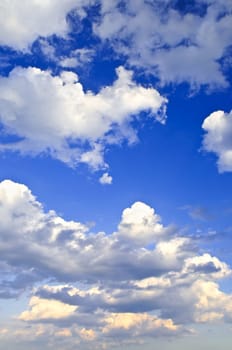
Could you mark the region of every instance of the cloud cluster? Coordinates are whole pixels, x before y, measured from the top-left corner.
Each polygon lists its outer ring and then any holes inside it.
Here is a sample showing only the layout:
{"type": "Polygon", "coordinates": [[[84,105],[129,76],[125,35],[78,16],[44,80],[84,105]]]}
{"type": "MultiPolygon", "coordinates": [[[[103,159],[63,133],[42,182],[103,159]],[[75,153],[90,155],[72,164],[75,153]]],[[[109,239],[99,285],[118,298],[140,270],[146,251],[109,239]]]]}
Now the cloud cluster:
{"type": "MultiPolygon", "coordinates": [[[[19,296],[26,290],[31,294],[28,309],[21,312],[18,316],[16,328],[23,338],[25,334],[34,341],[48,338],[48,332],[54,341],[61,338],[68,350],[71,343],[86,348],[99,345],[104,343],[106,347],[136,339],[144,340],[159,336],[171,337],[175,335],[192,332],[191,328],[194,323],[211,322],[231,322],[232,296],[220,290],[219,281],[232,274],[228,265],[208,253],[202,253],[192,240],[179,234],[171,227],[164,226],[153,208],[142,202],[137,202],[124,210],[117,231],[109,234],[103,232],[92,233],[87,226],[77,222],[64,220],[53,211],[45,212],[42,206],[26,186],[8,180],[0,182],[0,215],[2,219],[0,225],[0,259],[2,274],[0,285],[1,297],[8,298],[19,296]],[[20,322],[32,325],[29,329],[20,322]]],[[[9,341],[12,331],[6,327],[0,333],[1,338],[9,341]]]]}
{"type": "Polygon", "coordinates": [[[79,162],[86,163],[94,169],[107,167],[104,161],[104,151],[107,146],[125,141],[132,143],[137,141],[136,130],[132,125],[132,121],[138,120],[140,112],[145,111],[149,112],[151,117],[161,122],[165,121],[165,107],[167,100],[154,89],[136,84],[132,79],[132,72],[119,67],[117,71],[118,78],[111,86],[103,87],[96,95],[90,91],[85,92],[75,73],[66,71],[62,72],[60,76],[54,76],[48,71],[43,71],[37,68],[15,68],[8,77],[0,77],[0,121],[5,134],[17,136],[16,143],[10,139],[9,143],[1,144],[1,150],[14,150],[26,154],[36,155],[44,152],[72,166],[76,166],[79,162]]]}
{"type": "MultiPolygon", "coordinates": [[[[128,59],[129,64],[146,70],[159,78],[162,84],[188,82],[194,87],[202,85],[227,87],[228,83],[223,72],[222,59],[227,57],[231,43],[230,30],[232,2],[196,0],[190,4],[186,3],[182,4],[177,1],[168,0],[164,2],[157,0],[152,2],[140,0],[118,1],[70,0],[66,1],[48,0],[41,2],[24,0],[20,2],[13,0],[8,0],[1,3],[0,20],[1,27],[0,44],[10,46],[20,50],[26,49],[39,37],[47,37],[53,34],[65,37],[71,30],[68,24],[66,17],[71,10],[76,10],[76,16],[84,18],[86,14],[86,8],[99,4],[101,9],[98,17],[93,19],[93,31],[100,39],[107,42],[119,53],[128,59]]],[[[64,67],[75,67],[79,64],[76,55],[62,59],[60,64],[64,67]]],[[[88,52],[88,48],[83,47],[80,52],[88,52]]]]}
{"type": "Polygon", "coordinates": [[[203,141],[203,149],[208,152],[212,152],[216,154],[218,158],[217,164],[219,172],[232,171],[232,112],[226,113],[223,111],[216,111],[209,115],[204,121],[202,127],[206,133],[205,133],[203,141]]]}
{"type": "Polygon", "coordinates": [[[90,233],[88,227],[78,222],[66,221],[52,212],[44,213],[42,206],[37,201],[26,186],[7,181],[1,182],[0,191],[1,204],[0,213],[3,218],[0,229],[2,240],[0,247],[2,261],[16,269],[33,269],[35,279],[37,272],[45,278],[51,277],[63,281],[77,280],[85,277],[88,281],[107,280],[118,280],[135,279],[159,274],[171,268],[176,269],[181,264],[184,253],[180,251],[181,246],[188,246],[184,239],[179,239],[178,243],[174,238],[165,247],[163,243],[158,243],[157,248],[153,250],[144,249],[144,244],[153,243],[160,239],[160,235],[166,236],[168,230],[158,223],[156,215],[150,207],[143,203],[138,202],[123,212],[122,220],[119,226],[119,230],[111,235],[100,232],[96,234],[90,233]],[[164,258],[168,249],[176,256],[164,258]],[[139,207],[141,211],[140,217],[133,220],[139,207]],[[126,263],[127,269],[122,268],[126,263]],[[148,235],[149,229],[153,230],[148,235]]]}
{"type": "Polygon", "coordinates": [[[46,37],[55,34],[60,36],[64,36],[68,33],[69,28],[66,17],[69,12],[74,9],[78,15],[83,16],[84,14],[83,5],[88,5],[89,1],[77,0],[44,0],[40,1],[34,0],[21,0],[20,2],[16,0],[3,0],[0,5],[0,24],[1,28],[0,39],[0,45],[6,46],[10,46],[18,50],[27,50],[32,43],[39,37],[46,37]]]}
{"type": "Polygon", "coordinates": [[[212,87],[219,86],[226,87],[228,83],[223,73],[220,61],[227,54],[227,50],[232,43],[230,34],[232,17],[231,12],[232,6],[230,1],[207,1],[199,0],[191,2],[168,1],[145,1],[141,0],[117,1],[101,0],[101,16],[94,26],[94,31],[102,40],[106,40],[119,53],[127,57],[129,64],[143,69],[159,77],[162,84],[188,82],[194,87],[202,85],[208,85],[212,87]]]}
{"type": "MultiPolygon", "coordinates": [[[[119,60],[138,71],[151,74],[158,79],[161,85],[188,82],[193,89],[205,85],[211,88],[228,86],[226,72],[231,44],[232,2],[221,0],[197,0],[193,1],[163,0],[0,0],[0,46],[16,67],[7,75],[0,76],[0,126],[2,138],[0,152],[11,151],[33,156],[45,154],[72,167],[85,163],[94,171],[103,170],[98,183],[109,186],[113,180],[105,160],[105,151],[113,145],[132,144],[138,140],[138,129],[142,119],[147,118],[165,124],[167,99],[151,86],[142,86],[133,79],[133,72],[121,66],[116,69],[116,79],[111,85],[102,87],[98,92],[88,91],[79,80],[78,75],[70,70],[88,64],[95,56],[97,65],[104,50],[110,47],[119,60]],[[17,67],[18,62],[39,62],[39,58],[55,70],[44,70],[37,67],[17,67]],[[61,40],[65,47],[60,47],[61,40]]],[[[143,344],[159,337],[169,339],[179,336],[193,334],[201,323],[232,323],[232,293],[222,288],[221,281],[232,276],[232,271],[228,263],[221,260],[208,249],[197,245],[197,240],[172,226],[166,226],[153,208],[139,200],[123,210],[120,220],[114,232],[93,232],[93,228],[80,222],[66,220],[51,210],[47,212],[28,187],[10,180],[0,181],[0,298],[18,306],[6,311],[6,318],[11,317],[10,321],[0,319],[0,341],[3,348],[14,348],[16,338],[20,347],[33,349],[102,350],[125,346],[143,344]]],[[[232,171],[232,112],[216,111],[205,119],[202,126],[204,130],[203,149],[217,155],[219,172],[232,171]]],[[[206,220],[209,214],[201,207],[186,206],[185,208],[194,219],[206,220]]]]}
{"type": "MultiPolygon", "coordinates": [[[[192,2],[166,1],[157,0],[144,2],[143,0],[132,1],[92,0],[47,0],[42,2],[22,0],[19,5],[18,0],[7,0],[1,3],[0,20],[1,27],[0,44],[10,46],[19,50],[27,49],[37,39],[41,37],[45,39],[53,34],[64,37],[73,30],[65,17],[74,9],[76,15],[84,19],[87,15],[86,9],[92,6],[100,5],[100,13],[91,18],[94,33],[103,41],[107,41],[112,48],[123,57],[126,57],[129,64],[140,68],[151,73],[160,79],[161,84],[189,82],[192,87],[198,87],[202,85],[227,87],[228,82],[223,71],[225,58],[229,56],[229,49],[231,45],[230,27],[232,6],[230,1],[202,0],[196,0],[192,2]]],[[[60,58],[60,65],[64,67],[76,67],[82,60],[87,61],[90,52],[88,47],[82,47],[69,56],[60,58]]]]}

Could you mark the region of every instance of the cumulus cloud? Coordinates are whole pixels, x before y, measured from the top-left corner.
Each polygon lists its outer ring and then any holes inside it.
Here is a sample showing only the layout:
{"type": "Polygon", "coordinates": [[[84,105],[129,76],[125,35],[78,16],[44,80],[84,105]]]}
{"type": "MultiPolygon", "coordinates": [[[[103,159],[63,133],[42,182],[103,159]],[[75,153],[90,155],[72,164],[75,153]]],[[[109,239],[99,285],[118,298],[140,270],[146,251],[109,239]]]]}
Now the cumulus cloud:
{"type": "Polygon", "coordinates": [[[48,300],[39,298],[35,296],[33,297],[32,297],[29,304],[31,308],[31,310],[29,311],[25,311],[20,315],[19,319],[26,321],[38,320],[49,319],[60,319],[64,318],[69,317],[73,314],[77,307],[66,304],[65,304],[57,300],[48,300]]]}
{"type": "MultiPolygon", "coordinates": [[[[3,218],[0,229],[2,240],[0,247],[2,261],[16,269],[20,267],[24,269],[33,269],[34,276],[54,277],[61,280],[75,280],[84,277],[90,280],[106,279],[115,280],[135,279],[141,276],[146,277],[159,274],[171,268],[176,269],[182,262],[182,255],[176,250],[175,260],[167,258],[160,248],[151,250],[143,248],[148,244],[148,233],[151,229],[152,243],[156,241],[157,222],[152,209],[144,204],[136,203],[128,210],[131,215],[129,222],[132,226],[121,232],[122,228],[125,227],[125,214],[119,226],[119,231],[110,235],[100,232],[96,234],[91,233],[86,226],[78,222],[66,221],[51,211],[46,214],[43,210],[42,205],[38,203],[27,187],[7,180],[0,184],[0,194],[1,202],[0,213],[3,218]],[[139,206],[144,206],[144,212],[139,223],[133,212],[139,206]],[[137,222],[140,231],[134,231],[137,222]],[[144,240],[142,238],[144,230],[144,240]],[[61,263],[66,260],[66,264],[61,263]]],[[[163,225],[159,224],[159,236],[163,225]]],[[[166,228],[162,228],[165,237],[166,228]]],[[[170,247],[173,243],[169,241],[170,247]]],[[[28,271],[28,278],[31,276],[28,271]]]]}
{"type": "Polygon", "coordinates": [[[72,166],[76,166],[79,162],[86,163],[94,169],[107,167],[104,161],[104,149],[112,144],[117,144],[124,141],[132,143],[137,140],[136,132],[131,123],[143,111],[147,111],[154,120],[165,122],[165,106],[167,101],[154,88],[146,88],[132,81],[132,72],[120,67],[117,70],[118,79],[110,86],[104,87],[96,95],[90,91],[85,92],[75,73],[66,71],[62,72],[60,76],[54,76],[48,71],[43,71],[37,68],[17,68],[12,71],[9,76],[0,78],[0,121],[6,135],[17,135],[17,141],[1,144],[1,150],[14,150],[22,153],[35,155],[44,152],[72,166]]]}
{"type": "Polygon", "coordinates": [[[222,67],[219,62],[227,54],[227,50],[232,43],[230,34],[231,20],[231,2],[206,1],[182,2],[182,6],[178,6],[178,2],[169,0],[164,2],[158,0],[145,2],[141,0],[124,2],[118,1],[101,1],[101,16],[94,26],[95,33],[103,40],[107,40],[117,52],[127,57],[130,65],[139,67],[159,77],[162,84],[188,82],[194,87],[202,85],[227,87],[228,83],[222,71],[222,67]]]}
{"type": "Polygon", "coordinates": [[[232,171],[232,112],[226,113],[223,111],[216,111],[209,115],[203,122],[202,127],[206,133],[205,133],[203,141],[203,149],[208,152],[214,152],[218,158],[217,164],[219,172],[232,171]]]}
{"type": "Polygon", "coordinates": [[[122,219],[118,227],[119,233],[121,237],[125,237],[127,241],[138,242],[139,245],[145,245],[150,243],[154,243],[160,235],[164,235],[165,231],[164,226],[160,222],[160,217],[155,213],[154,209],[142,202],[135,202],[131,207],[124,210],[122,214],[122,219]]]}
{"type": "Polygon", "coordinates": [[[103,232],[91,233],[88,227],[78,222],[64,220],[53,211],[45,212],[42,206],[26,186],[8,180],[0,182],[0,213],[2,218],[0,226],[1,240],[0,248],[2,266],[5,266],[6,276],[9,272],[9,266],[15,269],[21,268],[24,274],[26,283],[33,275],[39,278],[53,277],[59,280],[75,281],[87,276],[90,281],[105,280],[117,281],[143,279],[149,277],[157,277],[171,270],[176,272],[183,267],[184,262],[200,273],[219,274],[226,269],[226,265],[219,262],[216,258],[212,258],[208,255],[191,260],[195,255],[196,248],[192,243],[190,238],[177,236],[171,227],[166,227],[162,225],[160,217],[155,213],[154,209],[141,202],[137,202],[123,211],[121,220],[118,226],[118,231],[108,235],[103,232]],[[207,264],[211,264],[211,270],[207,264]],[[65,265],[61,261],[66,261],[65,265]]]}
{"type": "Polygon", "coordinates": [[[88,5],[89,1],[75,0],[45,0],[41,1],[33,0],[21,0],[20,2],[16,0],[3,0],[0,5],[0,23],[1,27],[0,40],[0,45],[10,46],[18,50],[22,50],[26,49],[39,37],[43,36],[45,37],[54,34],[64,36],[69,32],[69,27],[66,18],[67,14],[72,10],[75,9],[79,15],[84,16],[83,5],[88,5]]]}
{"type": "MultiPolygon", "coordinates": [[[[72,30],[66,19],[67,15],[70,11],[75,10],[77,16],[84,18],[86,15],[85,8],[100,4],[100,13],[93,18],[89,17],[93,22],[93,32],[103,41],[107,41],[116,52],[127,58],[129,64],[145,70],[159,78],[161,84],[189,82],[194,87],[202,85],[226,87],[228,82],[223,71],[223,59],[227,57],[231,43],[230,29],[232,2],[196,0],[190,4],[186,2],[181,4],[177,1],[147,1],[139,0],[135,1],[85,0],[47,0],[42,2],[23,0],[19,2],[15,0],[7,0],[1,3],[0,20],[1,27],[0,44],[10,46],[20,50],[27,49],[38,38],[45,38],[53,34],[64,37],[72,30]]],[[[92,54],[88,47],[83,47],[69,56],[59,58],[60,65],[64,67],[75,67],[81,63],[88,61],[92,54]]]]}
{"type": "Polygon", "coordinates": [[[103,329],[103,333],[114,335],[120,335],[122,336],[124,332],[126,336],[130,335],[134,337],[140,337],[146,334],[152,336],[156,336],[162,332],[167,333],[167,336],[171,331],[176,332],[179,326],[173,324],[172,320],[168,319],[169,320],[162,320],[147,314],[143,314],[137,313],[136,314],[130,313],[121,313],[117,314],[110,314],[105,320],[107,325],[103,329]]]}
{"type": "Polygon", "coordinates": [[[113,179],[112,176],[111,176],[107,173],[105,173],[100,177],[99,182],[104,185],[109,184],[107,185],[112,184],[113,179]]]}
{"type": "Polygon", "coordinates": [[[2,270],[0,289],[4,298],[19,297],[23,291],[31,292],[28,308],[19,313],[14,331],[3,332],[0,336],[7,339],[18,330],[18,336],[31,341],[46,339],[51,336],[55,339],[63,339],[65,348],[69,348],[71,342],[76,345],[93,343],[97,346],[103,342],[109,347],[118,339],[121,344],[129,339],[148,339],[159,336],[171,337],[191,332],[190,325],[201,322],[231,322],[232,295],[221,290],[219,283],[221,279],[231,276],[231,270],[228,265],[209,253],[201,253],[189,237],[183,237],[170,227],[164,226],[153,208],[142,202],[136,202],[124,210],[117,231],[109,234],[103,232],[92,233],[88,227],[78,222],[64,220],[53,211],[45,212],[42,205],[36,199],[27,186],[7,180],[0,183],[0,259],[2,270]],[[21,321],[27,324],[22,326],[21,321]],[[27,325],[31,327],[29,332],[27,325]]]}

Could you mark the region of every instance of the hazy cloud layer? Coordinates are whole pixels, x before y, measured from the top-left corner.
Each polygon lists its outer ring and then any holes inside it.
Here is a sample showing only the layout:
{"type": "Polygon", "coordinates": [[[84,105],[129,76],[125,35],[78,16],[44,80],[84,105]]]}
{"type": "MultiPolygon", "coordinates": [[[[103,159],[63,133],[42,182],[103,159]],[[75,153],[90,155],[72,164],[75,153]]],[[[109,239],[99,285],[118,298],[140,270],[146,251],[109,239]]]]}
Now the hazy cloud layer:
{"type": "Polygon", "coordinates": [[[165,227],[153,208],[139,201],[124,210],[117,231],[110,234],[102,232],[92,234],[87,226],[77,222],[64,220],[52,211],[46,213],[41,205],[27,187],[9,180],[0,183],[0,214],[2,219],[0,225],[0,259],[2,271],[0,286],[2,297],[6,298],[19,297],[25,289],[31,295],[28,308],[19,313],[14,331],[9,327],[1,328],[0,337],[8,343],[17,330],[22,342],[30,340],[39,344],[49,336],[53,336],[52,347],[61,338],[66,348],[71,349],[71,344],[80,345],[87,349],[104,343],[106,349],[118,343],[126,343],[128,338],[134,340],[138,339],[143,340],[159,336],[171,336],[192,333],[191,327],[196,323],[209,322],[231,322],[232,296],[220,290],[219,281],[231,275],[230,267],[216,257],[206,253],[202,253],[192,240],[179,234],[171,227],[165,227]]]}

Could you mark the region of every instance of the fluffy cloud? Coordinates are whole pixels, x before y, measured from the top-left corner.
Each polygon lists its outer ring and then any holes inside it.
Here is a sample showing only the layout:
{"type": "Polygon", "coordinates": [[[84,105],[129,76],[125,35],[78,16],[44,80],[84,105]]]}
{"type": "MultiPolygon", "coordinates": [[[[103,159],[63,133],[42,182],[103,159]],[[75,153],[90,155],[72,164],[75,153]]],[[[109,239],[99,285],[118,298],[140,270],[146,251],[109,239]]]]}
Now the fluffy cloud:
{"type": "Polygon", "coordinates": [[[77,307],[66,304],[65,304],[57,300],[48,300],[39,298],[35,296],[33,297],[32,297],[29,304],[31,308],[30,313],[29,311],[25,311],[21,314],[19,318],[22,320],[27,321],[37,320],[50,319],[60,319],[64,318],[69,317],[73,314],[77,307]]]}
{"type": "Polygon", "coordinates": [[[141,0],[128,2],[102,0],[101,16],[94,26],[95,33],[103,40],[108,40],[109,44],[113,46],[116,51],[128,58],[129,64],[142,68],[159,77],[162,84],[188,82],[194,87],[204,84],[212,86],[227,86],[228,82],[223,74],[219,60],[223,58],[231,43],[230,31],[232,18],[231,13],[231,2],[205,1],[185,2],[181,3],[169,0],[164,2],[158,0],[145,2],[141,0]]]}
{"type": "Polygon", "coordinates": [[[111,176],[107,173],[105,173],[100,177],[99,182],[104,185],[107,184],[112,184],[113,179],[112,176],[111,176]]]}
{"type": "MultiPolygon", "coordinates": [[[[159,236],[166,233],[166,229],[160,224],[155,223],[157,219],[152,209],[144,204],[138,203],[129,208],[131,231],[129,226],[125,232],[125,211],[119,226],[119,231],[110,235],[101,232],[96,234],[89,233],[88,227],[80,223],[64,220],[53,212],[45,213],[40,203],[38,203],[27,187],[7,180],[0,183],[0,198],[1,202],[0,213],[3,218],[0,227],[2,240],[0,246],[2,261],[16,269],[21,267],[29,279],[30,275],[47,277],[51,276],[61,280],[75,280],[87,275],[90,280],[106,279],[115,280],[136,279],[141,276],[146,277],[159,274],[171,268],[175,269],[182,264],[182,254],[175,250],[176,254],[174,259],[165,258],[166,251],[162,251],[159,246],[155,250],[144,249],[144,244],[148,245],[148,236],[155,243],[157,227],[159,236]],[[139,206],[144,209],[139,223],[135,215],[139,206]],[[140,231],[134,230],[137,222],[140,231]],[[148,235],[150,229],[152,235],[148,235]],[[34,274],[29,273],[33,269],[34,274]],[[142,238],[144,230],[144,240],[142,238]],[[66,264],[61,263],[66,260],[66,264]],[[133,216],[135,221],[133,224],[133,216]]],[[[172,240],[168,244],[172,247],[172,240]]]]}
{"type": "Polygon", "coordinates": [[[80,162],[86,163],[95,169],[105,167],[104,156],[104,150],[108,145],[115,144],[125,141],[131,143],[137,140],[136,131],[130,123],[143,111],[149,111],[151,117],[161,122],[165,121],[165,105],[167,101],[154,88],[146,88],[136,84],[132,79],[132,72],[120,67],[116,70],[118,77],[112,86],[104,87],[96,94],[89,91],[85,92],[75,73],[65,71],[59,76],[53,76],[49,71],[45,71],[35,68],[15,68],[8,77],[0,77],[0,121],[6,134],[17,136],[17,141],[1,145],[1,150],[13,150],[28,154],[38,154],[44,152],[74,167],[80,162]]]}
{"type": "Polygon", "coordinates": [[[122,214],[122,219],[118,227],[119,231],[120,237],[125,237],[126,241],[138,242],[139,245],[146,245],[150,243],[154,243],[160,235],[164,235],[165,230],[163,226],[160,222],[160,217],[155,213],[154,209],[145,204],[141,202],[135,202],[131,207],[124,210],[122,214]]]}
{"type": "Polygon", "coordinates": [[[121,221],[118,226],[118,231],[108,235],[102,232],[96,233],[91,233],[86,225],[72,221],[66,221],[52,211],[46,213],[41,205],[26,186],[7,180],[0,183],[0,214],[2,218],[0,226],[1,242],[0,247],[2,268],[7,275],[11,266],[17,274],[17,268],[22,269],[26,283],[33,275],[42,278],[54,277],[58,280],[75,281],[87,276],[90,281],[106,280],[111,281],[118,280],[118,281],[143,279],[150,277],[157,277],[170,271],[176,272],[184,267],[188,270],[200,274],[205,274],[222,277],[226,274],[226,265],[207,254],[200,257],[196,256],[195,248],[190,238],[177,236],[171,227],[162,226],[160,218],[151,207],[141,202],[137,202],[123,211],[121,221]],[[61,261],[66,261],[65,265],[61,261]]]}
{"type": "Polygon", "coordinates": [[[203,122],[202,127],[206,132],[204,136],[203,143],[203,149],[208,152],[212,152],[216,154],[218,158],[218,162],[217,163],[219,172],[232,171],[232,112],[226,113],[223,111],[216,111],[209,115],[203,122]]]}
{"type": "Polygon", "coordinates": [[[103,329],[103,334],[114,336],[118,336],[122,337],[123,335],[127,337],[129,336],[134,337],[155,336],[162,334],[163,335],[170,335],[173,331],[174,335],[178,330],[178,326],[174,324],[171,319],[163,320],[158,318],[147,314],[143,314],[137,313],[136,314],[130,313],[121,313],[117,314],[111,314],[105,319],[106,325],[103,329]]]}
{"type": "Polygon", "coordinates": [[[42,206],[27,187],[8,180],[0,182],[0,249],[1,277],[0,286],[1,294],[5,299],[20,296],[25,289],[31,294],[28,309],[20,311],[13,331],[5,327],[0,336],[8,341],[11,333],[27,341],[45,340],[52,335],[54,347],[58,340],[64,342],[63,346],[69,350],[70,343],[88,348],[87,344],[105,344],[106,348],[112,346],[117,338],[121,344],[129,338],[144,340],[159,336],[169,337],[191,332],[192,324],[206,322],[231,322],[232,295],[221,290],[219,283],[222,278],[231,276],[231,271],[228,265],[209,253],[201,253],[190,238],[181,236],[170,227],[166,227],[161,223],[161,219],[151,207],[141,202],[137,202],[123,211],[117,232],[107,234],[103,232],[91,233],[87,226],[77,222],[64,220],[53,211],[45,212],[42,206]]]}
{"type": "Polygon", "coordinates": [[[83,15],[83,4],[88,5],[89,1],[75,0],[44,0],[40,1],[34,0],[21,0],[20,2],[16,0],[3,0],[0,5],[0,23],[1,27],[0,40],[0,45],[10,46],[19,50],[27,49],[39,36],[48,36],[54,34],[64,36],[68,33],[69,27],[66,19],[67,13],[74,9],[75,9],[79,15],[83,15]]]}
{"type": "MultiPolygon", "coordinates": [[[[23,0],[19,2],[15,0],[6,0],[1,2],[0,21],[1,26],[0,45],[5,45],[13,47],[19,50],[27,49],[37,38],[41,37],[45,38],[53,34],[64,37],[71,31],[66,18],[71,9],[76,11],[76,15],[82,18],[86,16],[85,9],[90,6],[100,4],[100,15],[92,18],[94,34],[104,41],[106,40],[118,53],[127,58],[130,65],[144,69],[159,78],[162,84],[188,82],[194,87],[204,84],[214,87],[219,86],[226,87],[228,83],[223,72],[223,58],[228,57],[231,44],[230,28],[231,18],[231,2],[196,0],[190,4],[186,2],[181,5],[178,1],[168,0],[164,2],[159,0],[145,2],[141,0],[134,1],[86,0],[53,0],[33,1],[23,0]]],[[[89,48],[84,47],[73,55],[60,58],[60,65],[64,67],[75,67],[83,61],[89,60],[89,48]]]]}

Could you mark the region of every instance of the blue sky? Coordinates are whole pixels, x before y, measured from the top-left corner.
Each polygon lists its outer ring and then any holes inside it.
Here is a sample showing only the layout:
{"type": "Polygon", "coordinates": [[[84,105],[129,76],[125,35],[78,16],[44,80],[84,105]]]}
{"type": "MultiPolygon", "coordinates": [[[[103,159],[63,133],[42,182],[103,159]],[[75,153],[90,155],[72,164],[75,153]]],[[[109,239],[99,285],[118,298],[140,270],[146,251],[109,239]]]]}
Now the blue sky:
{"type": "Polygon", "coordinates": [[[187,349],[217,350],[219,346],[228,350],[231,342],[232,305],[231,258],[231,184],[232,178],[231,41],[232,2],[221,0],[172,1],[118,0],[0,0],[0,162],[0,237],[0,349],[66,349],[152,349],[161,346],[164,350],[187,349]]]}

